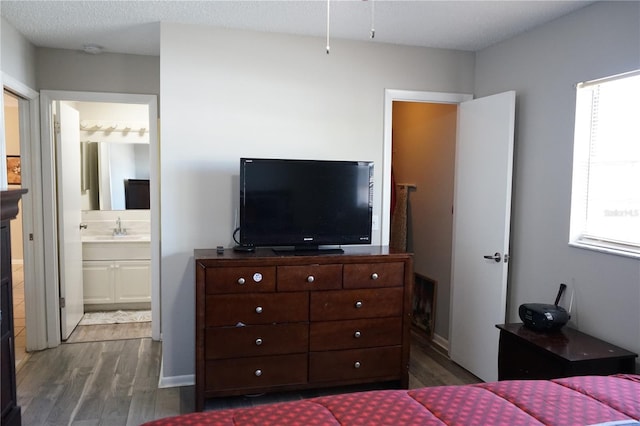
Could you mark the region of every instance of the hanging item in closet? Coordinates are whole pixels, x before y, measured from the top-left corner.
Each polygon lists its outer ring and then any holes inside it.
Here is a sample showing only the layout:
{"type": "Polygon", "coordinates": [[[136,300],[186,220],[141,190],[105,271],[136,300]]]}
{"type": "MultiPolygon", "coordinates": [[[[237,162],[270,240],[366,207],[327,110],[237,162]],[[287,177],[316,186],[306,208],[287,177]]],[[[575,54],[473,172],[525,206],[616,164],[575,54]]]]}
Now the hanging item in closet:
{"type": "Polygon", "coordinates": [[[391,221],[390,242],[390,249],[394,251],[403,252],[407,251],[408,212],[408,205],[409,189],[417,186],[413,184],[398,184],[397,189],[394,212],[393,212],[391,221]]]}

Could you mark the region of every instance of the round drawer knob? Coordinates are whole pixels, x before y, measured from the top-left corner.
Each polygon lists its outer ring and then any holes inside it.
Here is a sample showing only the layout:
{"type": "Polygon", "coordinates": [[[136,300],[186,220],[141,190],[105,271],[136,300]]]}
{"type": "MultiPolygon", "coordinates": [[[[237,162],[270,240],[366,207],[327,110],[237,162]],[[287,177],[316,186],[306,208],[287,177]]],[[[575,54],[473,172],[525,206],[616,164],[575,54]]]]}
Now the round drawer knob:
{"type": "Polygon", "coordinates": [[[373,280],[377,280],[379,277],[380,276],[376,273],[374,273],[371,275],[371,279],[373,280]]]}
{"type": "Polygon", "coordinates": [[[246,280],[245,279],[241,277],[241,279],[240,277],[237,281],[237,283],[241,285],[245,284],[246,280]]]}
{"type": "Polygon", "coordinates": [[[357,369],[361,367],[361,363],[358,361],[357,360],[354,364],[354,369],[355,367],[357,369]]]}
{"type": "Polygon", "coordinates": [[[315,277],[312,275],[311,275],[307,277],[306,281],[309,283],[313,283],[315,281],[315,277]]]}
{"type": "Polygon", "coordinates": [[[361,332],[359,331],[355,331],[354,336],[356,338],[360,338],[361,336],[361,332]]]}
{"type": "Polygon", "coordinates": [[[254,376],[260,377],[262,375],[262,371],[261,369],[257,369],[254,374],[256,375],[254,376]]]}
{"type": "Polygon", "coordinates": [[[255,308],[255,312],[258,314],[261,314],[263,312],[263,308],[260,306],[259,306],[255,308]]]}
{"type": "Polygon", "coordinates": [[[255,341],[255,344],[258,346],[262,345],[263,341],[261,338],[257,338],[255,341]]]}
{"type": "Polygon", "coordinates": [[[355,307],[359,309],[360,308],[363,306],[363,302],[361,301],[356,301],[355,306],[355,307]]]}

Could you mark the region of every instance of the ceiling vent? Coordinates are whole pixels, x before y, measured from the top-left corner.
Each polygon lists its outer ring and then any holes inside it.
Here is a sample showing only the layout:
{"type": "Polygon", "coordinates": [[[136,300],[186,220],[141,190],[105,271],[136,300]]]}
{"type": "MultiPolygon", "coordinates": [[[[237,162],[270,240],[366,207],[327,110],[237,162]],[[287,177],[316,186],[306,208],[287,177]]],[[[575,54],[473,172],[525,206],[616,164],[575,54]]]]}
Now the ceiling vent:
{"type": "Polygon", "coordinates": [[[85,44],[82,49],[84,53],[95,55],[103,53],[104,47],[96,44],[85,44]]]}

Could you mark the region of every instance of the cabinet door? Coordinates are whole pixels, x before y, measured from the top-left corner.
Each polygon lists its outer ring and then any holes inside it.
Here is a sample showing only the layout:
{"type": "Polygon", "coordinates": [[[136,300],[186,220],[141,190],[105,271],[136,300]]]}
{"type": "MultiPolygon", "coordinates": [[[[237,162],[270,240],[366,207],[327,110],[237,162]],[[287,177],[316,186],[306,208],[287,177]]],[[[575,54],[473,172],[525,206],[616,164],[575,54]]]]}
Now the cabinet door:
{"type": "Polygon", "coordinates": [[[150,261],[140,260],[142,261],[122,261],[114,262],[115,280],[115,303],[130,302],[148,302],[151,300],[150,291],[150,261]]]}
{"type": "Polygon", "coordinates": [[[83,280],[84,302],[86,304],[114,303],[113,269],[111,261],[83,261],[83,280]]]}

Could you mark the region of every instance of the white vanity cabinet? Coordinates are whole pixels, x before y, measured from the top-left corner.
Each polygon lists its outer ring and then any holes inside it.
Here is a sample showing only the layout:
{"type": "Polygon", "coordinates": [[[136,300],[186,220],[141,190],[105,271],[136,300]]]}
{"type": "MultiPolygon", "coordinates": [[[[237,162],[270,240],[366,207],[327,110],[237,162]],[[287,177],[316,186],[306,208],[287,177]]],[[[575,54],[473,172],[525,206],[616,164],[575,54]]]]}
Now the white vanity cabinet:
{"type": "Polygon", "coordinates": [[[93,304],[114,303],[114,277],[112,265],[113,261],[93,260],[83,260],[83,290],[84,304],[93,304]]]}
{"type": "Polygon", "coordinates": [[[149,242],[119,239],[114,241],[83,241],[83,274],[84,304],[106,304],[147,303],[151,302],[150,255],[150,249],[149,242]]]}

